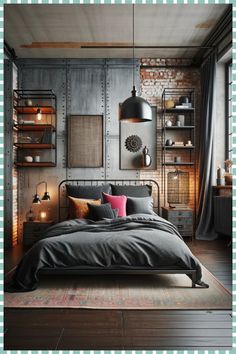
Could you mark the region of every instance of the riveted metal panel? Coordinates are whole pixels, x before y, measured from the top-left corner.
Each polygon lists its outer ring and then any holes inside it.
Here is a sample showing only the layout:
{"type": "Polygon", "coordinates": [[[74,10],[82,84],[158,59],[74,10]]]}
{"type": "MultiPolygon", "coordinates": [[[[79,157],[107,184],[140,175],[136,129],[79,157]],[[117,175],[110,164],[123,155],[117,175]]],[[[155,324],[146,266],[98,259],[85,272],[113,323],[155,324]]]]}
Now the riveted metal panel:
{"type": "MultiPolygon", "coordinates": [[[[81,60],[76,61],[72,61],[73,66],[69,60],[67,68],[68,69],[67,94],[67,118],[71,115],[103,115],[104,125],[103,129],[105,133],[106,124],[105,113],[105,76],[104,65],[100,65],[103,61],[98,66],[98,61],[95,60],[93,65],[91,59],[86,67],[84,60],[81,66],[81,60]]],[[[105,174],[105,162],[104,166],[100,168],[67,168],[67,177],[72,179],[80,177],[81,178],[104,178],[105,174]]],[[[105,156],[105,147],[104,150],[104,156],[103,160],[106,161],[105,156]]]]}
{"type": "Polygon", "coordinates": [[[131,170],[133,171],[127,170],[120,170],[119,165],[119,141],[120,140],[115,137],[108,137],[110,138],[106,138],[107,150],[108,150],[107,157],[106,179],[135,179],[139,179],[140,174],[138,170],[131,170]]]}
{"type": "MultiPolygon", "coordinates": [[[[64,60],[20,59],[18,63],[20,75],[20,89],[53,89],[57,97],[57,168],[51,168],[19,169],[19,205],[20,225],[21,234],[25,214],[31,206],[32,197],[35,192],[35,184],[46,179],[51,197],[51,201],[48,205],[34,206],[36,213],[41,208],[50,208],[52,218],[57,221],[57,186],[61,180],[74,178],[81,179],[123,178],[139,179],[139,171],[120,171],[119,166],[119,122],[118,117],[119,103],[130,96],[130,91],[132,90],[133,64],[132,60],[126,59],[113,59],[109,60],[103,59],[68,59],[64,60]],[[66,168],[67,144],[67,117],[72,114],[102,114],[104,118],[104,168],[66,168]]],[[[137,91],[139,88],[139,67],[135,61],[135,78],[137,91]]]]}
{"type": "MultiPolygon", "coordinates": [[[[106,165],[106,178],[117,178],[118,176],[121,178],[139,178],[139,171],[120,171],[119,156],[119,109],[120,105],[126,98],[130,97],[133,84],[133,70],[134,70],[132,61],[128,60],[116,60],[108,60],[106,80],[106,152],[107,150],[106,157],[107,162],[106,165]]],[[[138,76],[138,64],[135,67],[135,78],[136,88],[139,88],[138,80],[136,80],[138,76]]]]}
{"type": "Polygon", "coordinates": [[[68,75],[70,75],[68,91],[68,98],[70,102],[70,110],[68,113],[72,115],[91,114],[91,115],[98,114],[98,115],[103,114],[104,110],[104,93],[101,86],[103,83],[104,78],[103,69],[94,67],[75,68],[71,67],[68,75]]]}

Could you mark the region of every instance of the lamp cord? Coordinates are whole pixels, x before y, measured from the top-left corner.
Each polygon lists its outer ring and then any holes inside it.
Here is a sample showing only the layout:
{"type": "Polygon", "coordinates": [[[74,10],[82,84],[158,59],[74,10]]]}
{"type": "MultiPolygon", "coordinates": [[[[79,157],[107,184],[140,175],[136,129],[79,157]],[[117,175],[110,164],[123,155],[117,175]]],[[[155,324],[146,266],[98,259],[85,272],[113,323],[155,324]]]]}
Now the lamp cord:
{"type": "Polygon", "coordinates": [[[135,69],[134,54],[134,4],[132,5],[133,11],[133,88],[135,86],[134,83],[134,73],[135,69]]]}

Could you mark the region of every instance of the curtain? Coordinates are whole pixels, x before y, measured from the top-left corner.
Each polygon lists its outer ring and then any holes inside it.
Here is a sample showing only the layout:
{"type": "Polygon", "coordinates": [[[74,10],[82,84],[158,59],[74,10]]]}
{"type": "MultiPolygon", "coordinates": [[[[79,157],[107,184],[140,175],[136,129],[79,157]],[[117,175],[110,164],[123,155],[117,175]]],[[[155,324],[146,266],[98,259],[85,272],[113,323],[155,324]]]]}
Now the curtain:
{"type": "Polygon", "coordinates": [[[214,232],[213,223],[213,206],[212,193],[213,171],[214,167],[213,162],[213,138],[214,124],[215,124],[213,111],[214,93],[216,62],[216,54],[212,53],[203,64],[201,68],[201,107],[200,130],[200,140],[199,163],[199,199],[197,211],[197,222],[196,239],[209,240],[217,238],[217,234],[214,232]]]}

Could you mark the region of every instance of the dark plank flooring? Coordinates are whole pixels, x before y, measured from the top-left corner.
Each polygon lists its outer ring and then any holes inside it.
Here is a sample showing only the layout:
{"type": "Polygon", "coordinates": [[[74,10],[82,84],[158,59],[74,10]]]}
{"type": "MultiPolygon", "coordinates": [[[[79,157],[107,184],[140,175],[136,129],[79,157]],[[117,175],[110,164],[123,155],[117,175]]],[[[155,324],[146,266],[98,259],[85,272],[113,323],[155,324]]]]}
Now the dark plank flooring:
{"type": "MultiPolygon", "coordinates": [[[[170,349],[230,349],[232,341],[231,335],[232,331],[231,319],[231,311],[191,311],[123,310],[50,309],[5,309],[5,349],[12,350],[62,350],[95,349],[99,350],[110,349],[114,350],[127,349],[147,350],[156,349],[161,350],[170,349]]],[[[216,241],[195,241],[188,244],[192,251],[209,270],[230,290],[232,281],[231,274],[232,265],[231,250],[226,239],[222,238],[216,241]]],[[[5,255],[5,272],[9,271],[20,259],[24,251],[22,247],[18,246],[12,251],[7,251],[5,255]]]]}

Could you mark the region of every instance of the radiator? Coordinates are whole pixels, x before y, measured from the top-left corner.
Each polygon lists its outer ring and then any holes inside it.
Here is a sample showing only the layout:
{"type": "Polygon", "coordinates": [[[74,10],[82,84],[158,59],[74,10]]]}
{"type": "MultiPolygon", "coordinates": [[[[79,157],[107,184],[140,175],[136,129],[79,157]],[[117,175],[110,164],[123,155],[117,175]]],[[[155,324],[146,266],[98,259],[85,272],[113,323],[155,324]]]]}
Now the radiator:
{"type": "Polygon", "coordinates": [[[216,232],[222,234],[230,236],[232,236],[232,197],[230,196],[214,196],[213,198],[214,218],[214,227],[216,232]]]}

